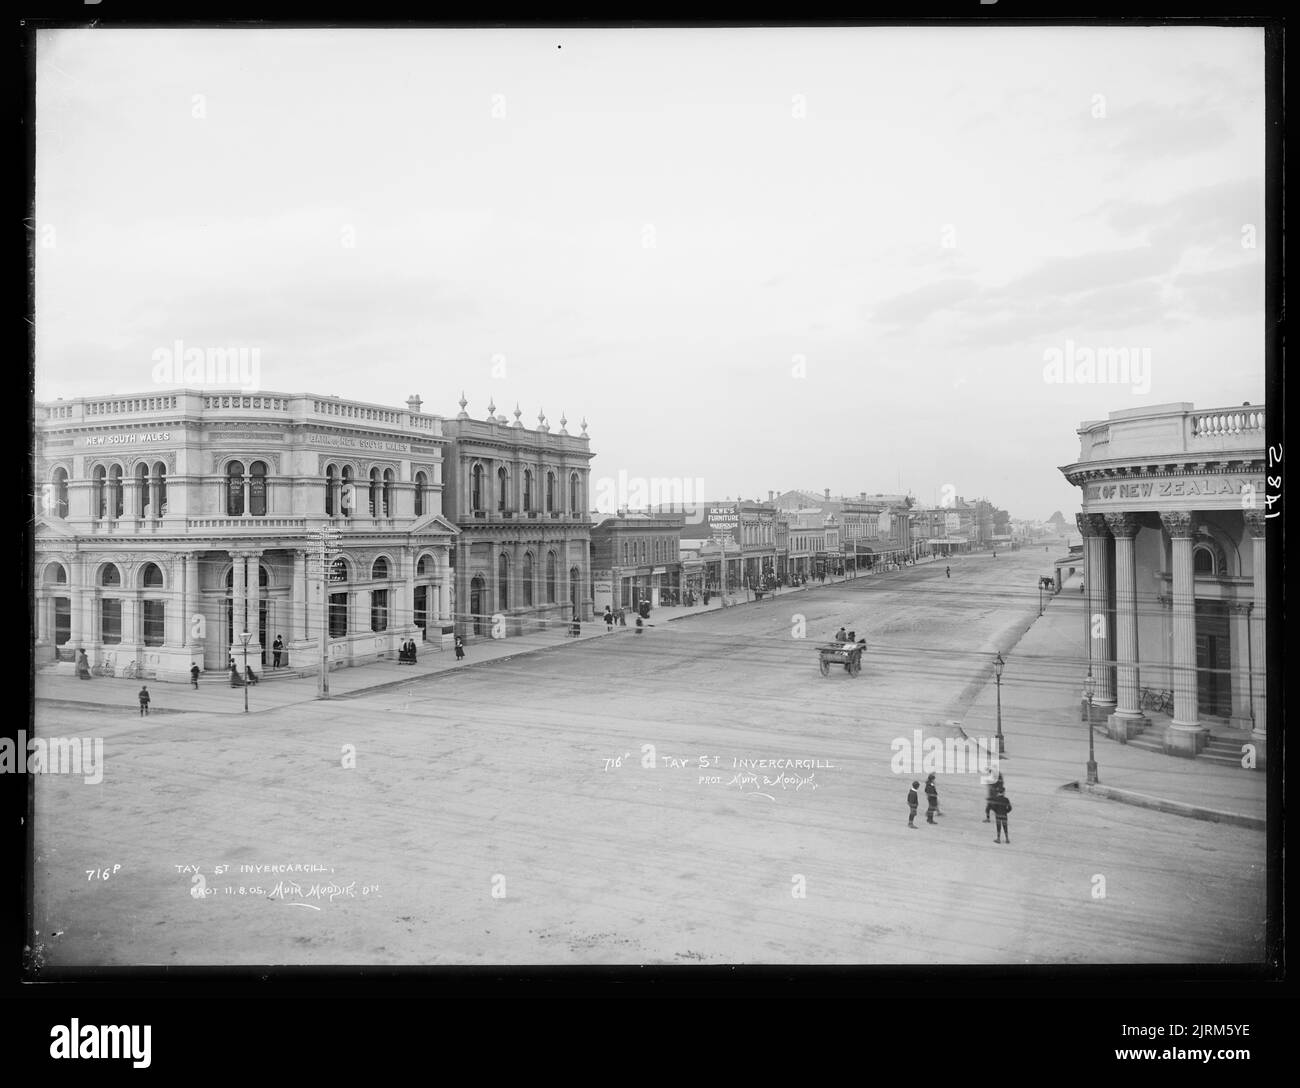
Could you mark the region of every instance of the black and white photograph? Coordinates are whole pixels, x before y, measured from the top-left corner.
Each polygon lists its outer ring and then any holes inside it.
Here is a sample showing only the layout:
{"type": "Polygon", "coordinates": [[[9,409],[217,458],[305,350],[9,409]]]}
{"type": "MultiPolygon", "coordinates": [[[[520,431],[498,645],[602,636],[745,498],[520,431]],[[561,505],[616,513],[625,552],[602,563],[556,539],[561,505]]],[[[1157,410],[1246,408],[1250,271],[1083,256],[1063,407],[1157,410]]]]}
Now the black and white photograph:
{"type": "Polygon", "coordinates": [[[1281,530],[1282,452],[1270,362],[1268,97],[1264,25],[51,27],[33,31],[31,709],[8,733],[5,769],[30,779],[29,981],[120,969],[445,968],[1259,968],[1279,961],[1269,845],[1280,803],[1280,570],[1268,558],[1281,530]]]}

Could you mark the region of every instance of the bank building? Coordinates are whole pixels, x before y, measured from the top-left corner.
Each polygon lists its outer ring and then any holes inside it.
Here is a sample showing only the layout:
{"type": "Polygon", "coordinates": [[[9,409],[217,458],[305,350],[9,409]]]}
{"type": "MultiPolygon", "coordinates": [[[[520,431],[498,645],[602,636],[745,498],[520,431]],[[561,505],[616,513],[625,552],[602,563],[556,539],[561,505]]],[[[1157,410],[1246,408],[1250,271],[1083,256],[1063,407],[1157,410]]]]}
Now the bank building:
{"type": "Polygon", "coordinates": [[[1094,708],[1113,738],[1189,757],[1216,754],[1239,761],[1250,744],[1258,770],[1265,766],[1267,731],[1265,688],[1267,593],[1265,551],[1267,525],[1265,411],[1256,405],[1198,410],[1188,402],[1111,412],[1106,419],[1081,423],[1079,460],[1060,469],[1068,481],[1081,489],[1082,509],[1076,520],[1084,541],[1085,624],[1080,635],[1094,681],[1094,708]]]}
{"type": "Polygon", "coordinates": [[[36,663],[68,668],[80,650],[94,669],[166,680],[188,680],[192,666],[224,672],[231,657],[242,667],[246,631],[249,663],[271,664],[277,638],[288,669],[316,670],[324,638],[331,669],[393,656],[408,639],[434,651],[447,647],[455,634],[484,634],[495,616],[504,635],[534,628],[589,602],[586,499],[590,439],[551,431],[542,415],[535,431],[493,414],[476,421],[464,409],[453,420],[422,412],[418,396],[402,409],[321,395],[177,390],[150,394],[78,398],[35,405],[36,526],[33,601],[36,663]],[[326,563],[319,562],[321,529],[334,539],[326,563]]]}

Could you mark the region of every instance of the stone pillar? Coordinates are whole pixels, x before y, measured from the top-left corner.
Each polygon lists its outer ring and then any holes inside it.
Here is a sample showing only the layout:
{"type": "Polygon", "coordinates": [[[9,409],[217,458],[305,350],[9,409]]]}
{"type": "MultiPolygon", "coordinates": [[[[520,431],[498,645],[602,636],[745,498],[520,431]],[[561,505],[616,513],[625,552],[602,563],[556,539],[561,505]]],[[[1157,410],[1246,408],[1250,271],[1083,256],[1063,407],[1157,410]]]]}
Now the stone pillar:
{"type": "Polygon", "coordinates": [[[1249,618],[1250,687],[1252,696],[1252,742],[1255,746],[1256,769],[1263,771],[1266,765],[1266,739],[1267,723],[1266,700],[1266,634],[1267,628],[1266,513],[1260,510],[1244,511],[1245,526],[1251,538],[1252,552],[1253,604],[1249,618]]]}
{"type": "Polygon", "coordinates": [[[86,573],[86,564],[82,556],[74,555],[69,565],[69,580],[68,591],[70,606],[70,629],[68,648],[74,651],[87,645],[87,638],[84,594],[86,573]]]}
{"type": "MultiPolygon", "coordinates": [[[[247,611],[247,629],[252,636],[248,649],[250,662],[260,662],[263,648],[260,639],[259,617],[262,594],[260,587],[260,560],[263,553],[259,550],[247,552],[245,557],[247,590],[245,606],[247,611]]],[[[274,632],[268,632],[271,642],[274,638],[274,632]]],[[[246,505],[250,494],[246,486],[246,505]]],[[[251,480],[251,476],[246,476],[246,484],[251,480]]],[[[273,617],[268,616],[268,621],[273,617]]]]}
{"type": "Polygon", "coordinates": [[[1116,602],[1116,649],[1117,711],[1109,718],[1108,727],[1112,737],[1124,741],[1145,728],[1147,721],[1140,709],[1140,676],[1136,595],[1135,536],[1139,527],[1136,514],[1126,512],[1106,516],[1107,525],[1114,539],[1116,570],[1115,594],[1116,602]]]}
{"type": "MultiPolygon", "coordinates": [[[[444,555],[439,562],[438,567],[439,576],[436,588],[436,603],[437,623],[442,624],[452,623],[450,596],[450,587],[453,570],[447,561],[448,557],[444,555]]],[[[434,607],[434,602],[430,601],[430,607],[434,607]]]]}
{"type": "Polygon", "coordinates": [[[188,554],[185,553],[172,557],[168,574],[168,588],[165,599],[164,645],[170,647],[185,647],[188,643],[188,627],[185,614],[185,583],[188,554]]]}
{"type": "Polygon", "coordinates": [[[1092,648],[1092,665],[1096,686],[1094,704],[1103,715],[1114,709],[1116,704],[1114,666],[1115,661],[1110,604],[1110,538],[1105,516],[1097,514],[1086,514],[1090,532],[1087,542],[1088,555],[1087,596],[1089,603],[1089,632],[1092,648]]]}
{"type": "Polygon", "coordinates": [[[150,516],[155,520],[161,518],[160,487],[160,479],[156,472],[152,470],[149,477],[149,508],[150,516]]]}
{"type": "Polygon", "coordinates": [[[246,613],[246,576],[247,568],[244,554],[236,551],[230,552],[232,560],[232,628],[230,632],[230,654],[242,668],[242,657],[243,649],[238,635],[245,629],[246,613]]]}
{"type": "Polygon", "coordinates": [[[1166,746],[1171,754],[1194,756],[1205,745],[1209,730],[1199,723],[1196,656],[1195,592],[1193,558],[1194,515],[1190,512],[1161,513],[1162,523],[1172,542],[1172,611],[1173,659],[1171,663],[1175,699],[1174,714],[1166,746]]]}
{"type": "Polygon", "coordinates": [[[292,586],[290,643],[300,642],[309,637],[307,624],[308,616],[308,604],[306,570],[306,550],[296,548],[293,553],[293,581],[292,586]]]}
{"type": "Polygon", "coordinates": [[[499,544],[494,540],[488,544],[488,575],[486,581],[488,596],[483,612],[490,617],[498,612],[500,598],[498,580],[499,565],[501,549],[499,544]]]}
{"type": "MultiPolygon", "coordinates": [[[[417,630],[415,626],[415,573],[417,561],[415,549],[405,547],[402,551],[402,558],[404,581],[401,589],[402,597],[400,622],[404,631],[413,638],[417,630]]],[[[426,615],[426,625],[431,621],[426,615]]]]}

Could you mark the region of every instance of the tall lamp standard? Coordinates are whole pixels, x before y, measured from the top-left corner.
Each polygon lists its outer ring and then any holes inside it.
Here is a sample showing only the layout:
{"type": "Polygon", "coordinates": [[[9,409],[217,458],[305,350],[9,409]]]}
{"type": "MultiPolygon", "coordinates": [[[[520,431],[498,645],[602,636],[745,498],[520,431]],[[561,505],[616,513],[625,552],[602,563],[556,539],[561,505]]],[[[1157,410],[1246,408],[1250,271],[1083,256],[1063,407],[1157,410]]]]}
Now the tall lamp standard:
{"type": "Polygon", "coordinates": [[[1098,784],[1097,764],[1095,760],[1092,715],[1095,683],[1091,668],[1090,667],[1085,680],[1084,688],[1087,700],[1087,720],[1089,732],[1089,758],[1087,764],[1087,784],[1091,785],[1098,784]]]}
{"type": "Polygon", "coordinates": [[[1005,663],[999,651],[993,662],[997,694],[997,738],[999,759],[1005,756],[1004,738],[1002,728],[1000,694],[1000,681],[1005,663]]]}
{"type": "Polygon", "coordinates": [[[238,635],[243,648],[244,674],[244,712],[249,713],[248,695],[249,678],[247,662],[248,647],[252,637],[250,631],[243,631],[238,635]]]}

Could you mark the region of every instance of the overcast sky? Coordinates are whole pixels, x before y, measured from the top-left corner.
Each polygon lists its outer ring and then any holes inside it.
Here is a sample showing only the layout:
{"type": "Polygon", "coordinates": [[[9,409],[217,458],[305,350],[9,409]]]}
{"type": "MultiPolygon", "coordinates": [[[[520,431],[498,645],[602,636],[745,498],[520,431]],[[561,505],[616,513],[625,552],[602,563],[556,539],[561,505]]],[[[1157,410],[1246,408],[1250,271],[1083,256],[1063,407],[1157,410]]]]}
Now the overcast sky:
{"type": "Polygon", "coordinates": [[[37,399],[150,390],[159,347],[258,348],[262,390],[328,393],[396,406],[418,392],[427,411],[454,416],[463,387],[473,416],[522,407],[524,423],[589,420],[595,477],[700,477],[713,499],[800,487],[851,493],[908,490],[930,504],[946,485],[1032,518],[1080,508],[1056,467],[1078,457],[1077,424],[1115,410],[1180,400],[1207,407],[1262,401],[1264,383],[1264,31],[1199,28],[956,28],[550,31],[75,30],[44,33],[37,55],[37,399]],[[1111,385],[1046,382],[1046,361],[1079,349],[1130,347],[1151,366],[1111,385]]]}

